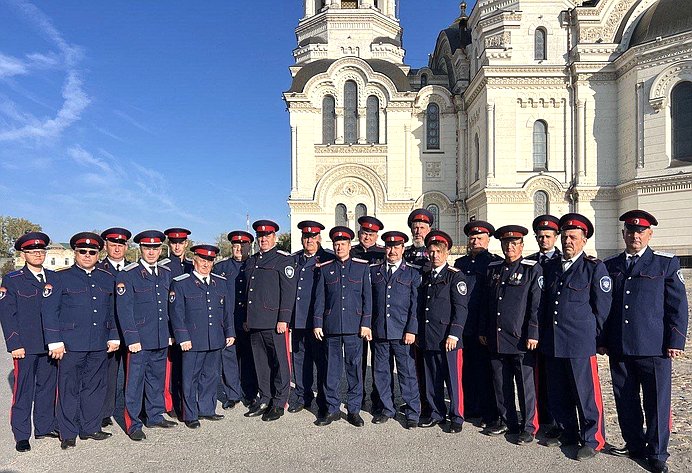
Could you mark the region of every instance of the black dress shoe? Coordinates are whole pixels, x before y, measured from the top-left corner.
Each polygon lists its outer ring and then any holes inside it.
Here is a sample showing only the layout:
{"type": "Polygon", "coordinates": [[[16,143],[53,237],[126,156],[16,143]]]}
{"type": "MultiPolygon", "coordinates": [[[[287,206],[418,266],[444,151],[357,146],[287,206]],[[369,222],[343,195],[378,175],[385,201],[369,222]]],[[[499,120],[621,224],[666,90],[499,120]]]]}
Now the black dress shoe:
{"type": "Polygon", "coordinates": [[[128,434],[131,440],[136,441],[140,441],[146,439],[146,435],[145,434],[141,429],[138,429],[128,434]]]}
{"type": "Polygon", "coordinates": [[[112,436],[112,434],[108,432],[100,431],[96,431],[96,432],[88,434],[81,434],[79,435],[80,439],[85,440],[89,439],[98,440],[104,440],[112,436]]]}
{"type": "Polygon", "coordinates": [[[668,473],[669,470],[667,465],[665,461],[658,460],[654,459],[649,459],[648,464],[652,472],[657,473],[668,473]]]}
{"type": "Polygon", "coordinates": [[[199,421],[200,420],[194,420],[192,421],[185,421],[185,425],[189,428],[194,429],[199,428],[201,425],[199,421]]]}
{"type": "Polygon", "coordinates": [[[583,461],[588,460],[596,456],[598,452],[594,448],[585,445],[580,448],[577,453],[576,459],[579,461],[583,461]]]}
{"type": "Polygon", "coordinates": [[[330,424],[335,421],[337,421],[341,419],[341,412],[339,411],[334,413],[326,415],[319,416],[315,423],[316,426],[326,426],[330,424]]]}
{"type": "Polygon", "coordinates": [[[236,400],[227,400],[223,402],[222,407],[225,410],[234,408],[240,401],[236,400]]]}
{"type": "Polygon", "coordinates": [[[224,415],[220,414],[215,414],[211,415],[199,415],[200,420],[201,419],[213,421],[218,421],[223,419],[224,417],[224,415]]]}
{"type": "Polygon", "coordinates": [[[621,457],[627,456],[633,459],[637,459],[644,460],[647,458],[646,452],[642,449],[636,450],[631,450],[627,445],[621,448],[613,447],[612,446],[608,449],[608,453],[614,456],[621,457]]]}
{"type": "Polygon", "coordinates": [[[284,408],[277,407],[273,407],[270,409],[266,410],[262,417],[262,421],[267,421],[265,422],[273,421],[277,420],[284,415],[284,408]]]}
{"type": "Polygon", "coordinates": [[[450,433],[458,433],[462,432],[463,427],[463,423],[452,422],[450,428],[450,433]]]}
{"type": "Polygon", "coordinates": [[[363,427],[364,425],[364,421],[360,415],[359,413],[348,413],[347,416],[347,421],[352,425],[356,427],[363,427]]]}
{"type": "Polygon", "coordinates": [[[48,434],[35,435],[35,437],[38,441],[38,439],[53,438],[59,438],[59,432],[56,430],[54,430],[47,433],[48,434]]]}
{"type": "Polygon", "coordinates": [[[437,420],[430,418],[426,419],[424,419],[419,422],[418,426],[422,428],[428,428],[433,427],[437,425],[443,425],[445,424],[445,420],[437,420]]]}
{"type": "Polygon", "coordinates": [[[373,417],[372,422],[374,424],[381,424],[386,423],[389,419],[389,417],[383,414],[380,414],[373,417]]]}
{"type": "Polygon", "coordinates": [[[305,409],[305,405],[301,403],[300,403],[292,405],[288,408],[288,412],[291,413],[296,413],[300,412],[305,409]]]}
{"type": "Polygon", "coordinates": [[[172,421],[165,419],[163,419],[160,423],[152,424],[148,424],[147,427],[150,428],[172,428],[178,425],[178,422],[172,421]]]}
{"type": "Polygon", "coordinates": [[[65,450],[69,448],[72,448],[76,446],[76,441],[75,437],[70,439],[65,439],[61,440],[61,449],[65,450]]]}
{"type": "Polygon", "coordinates": [[[244,414],[245,417],[257,417],[263,415],[268,408],[270,406],[266,403],[261,403],[257,402],[251,405],[247,413],[244,414]]]}
{"type": "Polygon", "coordinates": [[[102,419],[101,426],[102,428],[105,427],[113,425],[113,421],[111,417],[106,417],[102,419]]]}
{"type": "Polygon", "coordinates": [[[29,440],[21,440],[16,442],[16,450],[19,452],[27,452],[31,450],[31,446],[30,445],[29,440]]]}
{"type": "Polygon", "coordinates": [[[519,435],[517,442],[518,445],[523,445],[528,444],[533,442],[534,438],[534,436],[530,433],[526,431],[522,431],[519,435]]]}
{"type": "Polygon", "coordinates": [[[418,421],[410,419],[407,419],[405,424],[405,428],[409,430],[414,429],[418,427],[418,421]]]}
{"type": "Polygon", "coordinates": [[[497,436],[505,434],[509,430],[507,425],[501,420],[487,427],[486,427],[483,433],[490,436],[497,436]]]}

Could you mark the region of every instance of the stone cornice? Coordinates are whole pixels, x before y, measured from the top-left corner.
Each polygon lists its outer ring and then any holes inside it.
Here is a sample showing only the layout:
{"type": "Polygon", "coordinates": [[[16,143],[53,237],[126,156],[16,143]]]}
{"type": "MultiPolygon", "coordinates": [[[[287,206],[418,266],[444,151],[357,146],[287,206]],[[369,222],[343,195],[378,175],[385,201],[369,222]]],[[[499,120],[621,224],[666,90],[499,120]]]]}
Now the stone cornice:
{"type": "Polygon", "coordinates": [[[315,145],[315,154],[327,157],[330,155],[338,156],[347,154],[348,155],[387,155],[387,145],[377,145],[379,144],[369,145],[353,144],[351,145],[315,145]]]}
{"type": "Polygon", "coordinates": [[[639,196],[688,190],[692,190],[692,171],[687,173],[656,176],[636,179],[623,184],[617,187],[617,192],[620,197],[629,196],[635,194],[639,196]]]}

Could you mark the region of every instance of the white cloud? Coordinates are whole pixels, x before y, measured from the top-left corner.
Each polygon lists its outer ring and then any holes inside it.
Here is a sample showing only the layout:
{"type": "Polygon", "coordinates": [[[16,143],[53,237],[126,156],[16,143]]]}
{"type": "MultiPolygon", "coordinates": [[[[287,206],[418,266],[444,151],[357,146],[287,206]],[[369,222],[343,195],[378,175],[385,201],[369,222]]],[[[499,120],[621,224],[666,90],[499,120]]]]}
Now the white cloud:
{"type": "Polygon", "coordinates": [[[153,133],[149,128],[126,113],[120,110],[114,110],[113,113],[128,122],[132,125],[139,129],[148,133],[153,133]]]}
{"type": "Polygon", "coordinates": [[[11,76],[20,75],[26,74],[28,72],[26,64],[21,60],[17,58],[5,55],[0,52],[0,78],[11,77],[11,76]]]}
{"type": "Polygon", "coordinates": [[[100,169],[104,173],[112,177],[116,174],[113,169],[108,163],[103,160],[93,156],[94,155],[85,150],[81,146],[77,145],[68,149],[68,155],[75,162],[80,165],[87,167],[100,169]]]}

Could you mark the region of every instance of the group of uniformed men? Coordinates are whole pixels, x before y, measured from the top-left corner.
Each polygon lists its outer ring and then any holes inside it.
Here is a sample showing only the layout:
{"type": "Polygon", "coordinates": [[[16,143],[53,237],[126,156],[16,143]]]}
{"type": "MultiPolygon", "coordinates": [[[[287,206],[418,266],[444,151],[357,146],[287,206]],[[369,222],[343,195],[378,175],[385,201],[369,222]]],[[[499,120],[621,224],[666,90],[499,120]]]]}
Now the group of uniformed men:
{"type": "Polygon", "coordinates": [[[276,249],[277,223],[266,219],[254,222],[255,236],[245,231],[231,231],[232,256],[215,263],[220,248],[203,244],[191,246],[192,260],[185,259],[189,229],[146,230],[133,237],[142,257],[134,263],[124,259],[131,232],[113,227],[100,235],[82,231],[71,238],[76,264],[57,273],[43,268],[49,236],[31,231],[17,240],[14,248],[23,253],[27,265],[3,278],[0,290],[0,318],[8,350],[15,361],[11,422],[18,452],[30,450],[32,411],[35,438],[60,437],[62,449],[74,447],[76,438],[102,440],[112,435],[101,428],[112,425],[120,364],[124,372],[124,419],[127,436],[137,441],[147,438],[142,427],[172,428],[178,424],[163,415],[176,416],[190,428],[200,428],[200,419],[216,421],[217,387],[222,382],[222,407],[227,410],[242,402],[249,408],[245,416],[271,421],[317,404],[317,426],[325,426],[341,418],[340,382],[345,368],[347,421],[358,427],[365,425],[360,413],[365,401],[368,350],[372,361],[371,410],[374,424],[384,423],[401,411],[406,429],[448,425],[447,432],[460,433],[465,418],[478,418],[487,435],[515,434],[516,444],[530,444],[543,424],[547,445],[578,445],[577,460],[590,459],[605,447],[604,415],[596,354],[608,354],[618,419],[626,446],[608,451],[648,462],[652,471],[665,472],[671,424],[671,361],[684,350],[688,316],[687,299],[678,257],[649,248],[656,217],[639,209],[621,215],[625,251],[602,261],[584,254],[584,246],[594,233],[593,225],[583,214],[541,215],[532,222],[539,252],[523,258],[525,227],[510,224],[496,229],[489,222],[474,220],[465,225],[468,253],[450,265],[447,261],[454,241],[445,231],[433,230],[434,216],[425,209],[416,209],[407,218],[412,237],[398,230],[382,233],[383,247],[376,243],[384,224],[371,215],[359,218],[358,245],[353,230],[339,225],[328,231],[334,252],[321,247],[321,222],[299,222],[302,249],[292,255],[276,249]],[[490,237],[500,239],[503,257],[488,252],[490,237]],[[394,368],[403,402],[403,406],[394,405],[394,368]],[[167,238],[170,257],[159,260],[167,238]],[[249,255],[256,236],[259,252],[249,255]],[[104,246],[108,257],[97,261],[104,246]]]}

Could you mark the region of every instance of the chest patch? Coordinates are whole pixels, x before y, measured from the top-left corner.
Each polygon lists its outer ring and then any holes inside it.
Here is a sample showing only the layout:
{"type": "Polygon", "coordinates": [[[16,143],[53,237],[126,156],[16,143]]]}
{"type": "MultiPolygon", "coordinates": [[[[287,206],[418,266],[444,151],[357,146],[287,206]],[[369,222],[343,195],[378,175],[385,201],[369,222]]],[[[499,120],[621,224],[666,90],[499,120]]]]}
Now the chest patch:
{"type": "Polygon", "coordinates": [[[460,295],[465,296],[467,293],[467,286],[466,282],[462,281],[461,281],[457,283],[456,288],[460,295]]]}
{"type": "Polygon", "coordinates": [[[126,292],[126,288],[124,283],[118,283],[116,287],[116,291],[117,295],[121,296],[125,294],[126,292]]]}
{"type": "Polygon", "coordinates": [[[612,279],[608,276],[603,276],[600,280],[599,282],[601,290],[605,293],[609,293],[612,289],[612,279]]]}
{"type": "Polygon", "coordinates": [[[538,280],[537,280],[539,288],[542,290],[544,289],[544,278],[541,274],[541,276],[539,276],[538,280]]]}
{"type": "Polygon", "coordinates": [[[291,279],[294,277],[295,271],[294,267],[292,266],[286,266],[284,270],[284,272],[287,278],[291,279]]]}
{"type": "Polygon", "coordinates": [[[52,293],[53,291],[53,287],[51,284],[47,284],[44,286],[43,293],[42,292],[43,296],[45,298],[49,297],[52,293]]]}
{"type": "Polygon", "coordinates": [[[176,296],[174,291],[170,291],[169,294],[169,302],[172,303],[175,301],[176,296]]]}

